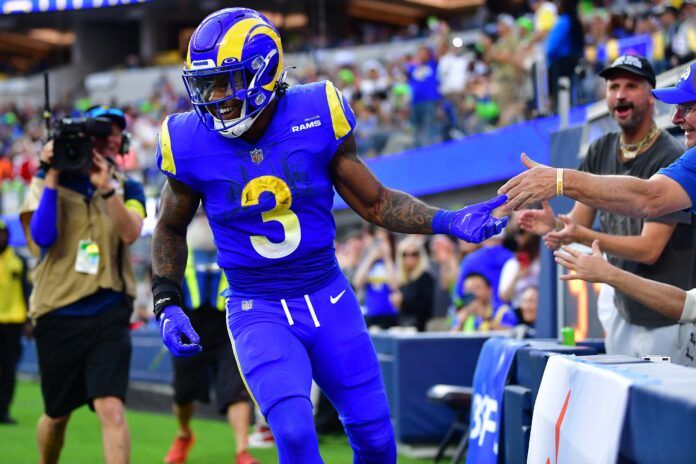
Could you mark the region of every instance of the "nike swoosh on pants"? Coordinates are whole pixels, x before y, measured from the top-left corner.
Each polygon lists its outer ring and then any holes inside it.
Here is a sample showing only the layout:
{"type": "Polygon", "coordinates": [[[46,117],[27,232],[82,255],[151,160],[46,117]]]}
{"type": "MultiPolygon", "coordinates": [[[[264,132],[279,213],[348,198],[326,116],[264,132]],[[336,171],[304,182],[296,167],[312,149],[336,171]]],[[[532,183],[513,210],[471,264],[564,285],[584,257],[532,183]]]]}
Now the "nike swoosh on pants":
{"type": "Polygon", "coordinates": [[[347,290],[343,290],[343,291],[336,296],[337,297],[330,296],[330,300],[331,304],[334,304],[338,302],[341,298],[345,292],[347,290]]]}

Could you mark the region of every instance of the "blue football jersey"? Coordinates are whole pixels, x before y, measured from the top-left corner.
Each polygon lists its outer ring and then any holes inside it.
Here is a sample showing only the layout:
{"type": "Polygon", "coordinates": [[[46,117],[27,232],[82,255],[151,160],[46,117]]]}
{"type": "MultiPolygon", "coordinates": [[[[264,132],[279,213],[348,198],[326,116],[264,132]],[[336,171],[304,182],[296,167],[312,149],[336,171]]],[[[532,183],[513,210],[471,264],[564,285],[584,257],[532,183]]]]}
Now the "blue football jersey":
{"type": "Polygon", "coordinates": [[[334,247],[335,225],[331,211],[334,193],[328,167],[338,147],[355,128],[355,116],[340,92],[328,81],[304,85],[292,86],[278,102],[275,112],[263,136],[255,143],[251,144],[239,138],[227,138],[216,132],[206,129],[194,112],[172,114],[163,123],[157,150],[157,165],[165,175],[184,183],[201,195],[218,250],[218,264],[226,272],[232,294],[284,298],[304,294],[318,289],[334,280],[340,271],[336,260],[334,247]]]}

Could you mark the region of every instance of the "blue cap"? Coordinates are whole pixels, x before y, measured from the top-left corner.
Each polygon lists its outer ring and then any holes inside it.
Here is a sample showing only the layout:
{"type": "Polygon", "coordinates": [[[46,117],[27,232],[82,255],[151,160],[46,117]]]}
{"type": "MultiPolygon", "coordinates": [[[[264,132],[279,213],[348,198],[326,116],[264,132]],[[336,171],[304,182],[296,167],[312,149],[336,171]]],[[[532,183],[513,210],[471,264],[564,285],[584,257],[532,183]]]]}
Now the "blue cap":
{"type": "Polygon", "coordinates": [[[107,105],[99,105],[90,108],[85,112],[84,116],[88,118],[107,118],[121,127],[122,130],[124,130],[126,126],[126,119],[125,115],[123,111],[117,108],[111,107],[107,105]]]}
{"type": "Polygon", "coordinates": [[[693,63],[685,70],[674,87],[654,90],[652,92],[656,99],[669,104],[681,104],[696,101],[696,63],[693,63]]]}

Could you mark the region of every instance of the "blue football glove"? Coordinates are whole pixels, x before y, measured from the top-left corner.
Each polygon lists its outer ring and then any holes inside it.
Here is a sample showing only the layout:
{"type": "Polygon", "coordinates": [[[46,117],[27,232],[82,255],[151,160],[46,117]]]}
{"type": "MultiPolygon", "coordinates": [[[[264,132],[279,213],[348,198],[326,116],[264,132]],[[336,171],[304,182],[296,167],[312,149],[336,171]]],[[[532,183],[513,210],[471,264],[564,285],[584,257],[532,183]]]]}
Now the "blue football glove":
{"type": "Polygon", "coordinates": [[[179,306],[166,306],[160,316],[160,332],[164,345],[177,357],[186,357],[194,355],[202,351],[202,347],[200,344],[200,338],[193,328],[188,317],[179,306]]]}
{"type": "Polygon", "coordinates": [[[439,210],[433,218],[432,225],[433,233],[453,235],[458,238],[473,243],[479,243],[486,240],[491,237],[498,234],[504,229],[508,222],[508,217],[504,217],[500,220],[490,215],[491,211],[504,204],[507,200],[507,195],[500,195],[485,202],[468,206],[458,211],[453,211],[439,210]]]}

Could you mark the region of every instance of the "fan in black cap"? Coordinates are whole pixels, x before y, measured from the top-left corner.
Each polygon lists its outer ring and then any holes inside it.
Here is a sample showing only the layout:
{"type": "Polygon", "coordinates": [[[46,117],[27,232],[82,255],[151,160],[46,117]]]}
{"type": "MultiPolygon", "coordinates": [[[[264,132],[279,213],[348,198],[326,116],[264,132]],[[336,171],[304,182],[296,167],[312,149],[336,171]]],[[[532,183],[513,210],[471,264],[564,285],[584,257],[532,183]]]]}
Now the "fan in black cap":
{"type": "Polygon", "coordinates": [[[598,75],[606,79],[610,79],[613,74],[620,70],[626,71],[639,76],[643,78],[649,82],[654,89],[656,85],[656,78],[654,70],[649,61],[644,56],[627,54],[620,56],[609,66],[601,71],[598,75]]]}

